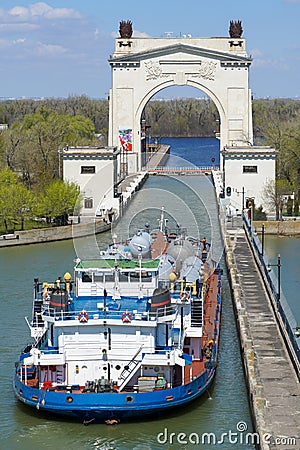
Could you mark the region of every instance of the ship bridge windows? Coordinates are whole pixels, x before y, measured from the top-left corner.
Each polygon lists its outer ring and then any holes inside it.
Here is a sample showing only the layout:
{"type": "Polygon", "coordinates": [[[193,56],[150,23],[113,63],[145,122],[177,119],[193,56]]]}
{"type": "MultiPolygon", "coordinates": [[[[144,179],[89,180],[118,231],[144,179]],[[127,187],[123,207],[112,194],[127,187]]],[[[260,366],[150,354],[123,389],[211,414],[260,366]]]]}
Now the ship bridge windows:
{"type": "Polygon", "coordinates": [[[131,272],[130,275],[130,281],[132,282],[136,282],[140,281],[141,278],[143,282],[151,282],[152,280],[152,272],[142,271],[143,272],[136,271],[138,272],[131,272]]]}
{"type": "Polygon", "coordinates": [[[82,275],[82,282],[92,282],[92,276],[91,274],[87,272],[83,272],[82,275]]]}
{"type": "Polygon", "coordinates": [[[115,280],[115,275],[114,273],[110,274],[112,273],[105,273],[105,282],[114,282],[115,280]]]}
{"type": "Polygon", "coordinates": [[[94,274],[94,282],[101,282],[101,284],[104,280],[104,274],[102,273],[96,273],[98,274],[94,274]]]}
{"type": "Polygon", "coordinates": [[[122,282],[126,282],[126,284],[129,280],[129,273],[127,272],[123,272],[119,274],[119,281],[122,282]]]}

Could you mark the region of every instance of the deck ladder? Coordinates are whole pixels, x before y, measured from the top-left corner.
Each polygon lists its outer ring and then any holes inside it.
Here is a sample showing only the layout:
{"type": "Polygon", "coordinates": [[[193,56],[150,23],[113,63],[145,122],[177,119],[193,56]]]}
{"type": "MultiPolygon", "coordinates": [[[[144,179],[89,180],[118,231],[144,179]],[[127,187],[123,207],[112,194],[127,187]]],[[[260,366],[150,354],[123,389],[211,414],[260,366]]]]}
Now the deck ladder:
{"type": "Polygon", "coordinates": [[[97,296],[97,285],[96,283],[92,283],[91,286],[91,296],[97,296]]]}
{"type": "Polygon", "coordinates": [[[199,327],[199,328],[203,326],[203,300],[201,299],[195,298],[192,300],[191,309],[191,327],[199,327]]]}
{"type": "Polygon", "coordinates": [[[141,351],[143,347],[143,345],[141,345],[137,352],[135,354],[126,367],[127,368],[124,368],[119,377],[119,380],[123,380],[122,381],[119,387],[119,391],[123,390],[122,389],[126,384],[129,378],[131,378],[133,375],[137,370],[141,362],[141,360],[137,358],[141,351]]]}

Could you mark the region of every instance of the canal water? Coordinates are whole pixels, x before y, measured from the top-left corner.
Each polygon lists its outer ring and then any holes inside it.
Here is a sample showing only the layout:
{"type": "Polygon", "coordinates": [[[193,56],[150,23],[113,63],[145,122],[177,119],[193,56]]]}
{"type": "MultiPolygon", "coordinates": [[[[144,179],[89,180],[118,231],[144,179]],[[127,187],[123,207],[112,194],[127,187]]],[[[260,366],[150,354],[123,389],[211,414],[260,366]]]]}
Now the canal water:
{"type": "MultiPolygon", "coordinates": [[[[0,250],[2,323],[0,328],[1,352],[0,379],[1,383],[0,410],[0,449],[5,450],[71,449],[76,450],[124,450],[189,449],[198,448],[203,449],[218,448],[226,450],[241,449],[254,449],[253,445],[247,443],[246,434],[252,431],[251,421],[235,323],[226,271],[223,278],[223,308],[218,370],[213,387],[201,399],[188,406],[180,408],[162,419],[144,420],[142,416],[139,422],[124,423],[114,426],[102,424],[85,425],[43,416],[37,411],[29,409],[14,399],[12,387],[14,364],[20,350],[30,339],[24,316],[31,316],[33,278],[37,277],[42,281],[56,278],[68,271],[72,273],[73,262],[76,257],[97,256],[115,236],[118,240],[126,237],[148,221],[151,230],[158,227],[159,210],[164,206],[169,220],[167,225],[170,229],[178,223],[187,228],[189,234],[203,237],[212,242],[214,258],[224,267],[223,250],[218,227],[218,217],[214,191],[209,177],[173,177],[153,176],[148,179],[143,188],[135,197],[126,213],[114,230],[97,236],[78,240],[75,244],[71,241],[26,246],[0,250]]],[[[219,141],[210,140],[211,147],[205,147],[203,140],[194,141],[178,139],[178,149],[173,139],[172,147],[179,158],[184,156],[192,146],[198,149],[197,155],[204,154],[206,158],[211,148],[214,152],[219,141]]],[[[202,164],[199,160],[193,162],[197,165],[202,164]]]]}
{"type": "Polygon", "coordinates": [[[281,261],[281,288],[285,296],[295,318],[300,327],[300,303],[299,299],[300,285],[300,237],[281,237],[269,235],[265,235],[265,248],[267,256],[276,276],[277,276],[277,269],[276,265],[278,260],[278,255],[280,255],[281,261]]]}

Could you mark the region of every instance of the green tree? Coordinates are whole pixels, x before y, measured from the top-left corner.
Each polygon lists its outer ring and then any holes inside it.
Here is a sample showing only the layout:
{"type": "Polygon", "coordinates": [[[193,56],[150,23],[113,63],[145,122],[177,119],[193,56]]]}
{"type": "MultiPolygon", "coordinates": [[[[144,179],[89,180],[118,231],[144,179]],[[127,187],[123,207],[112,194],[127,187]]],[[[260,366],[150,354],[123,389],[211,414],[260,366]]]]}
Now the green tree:
{"type": "Polygon", "coordinates": [[[13,169],[21,172],[24,179],[30,187],[34,182],[42,187],[46,185],[53,179],[59,177],[59,149],[66,145],[91,145],[94,141],[94,126],[91,120],[80,115],[74,116],[65,115],[50,111],[49,109],[44,109],[37,113],[27,115],[13,124],[7,135],[6,157],[7,163],[13,169]]]}
{"type": "Polygon", "coordinates": [[[267,216],[265,212],[264,213],[263,208],[262,206],[258,206],[260,207],[254,209],[254,217],[253,219],[258,221],[267,220],[267,216]]]}
{"type": "Polygon", "coordinates": [[[81,197],[79,187],[75,183],[65,182],[61,180],[55,180],[45,188],[44,195],[40,199],[40,214],[49,220],[54,219],[57,225],[68,225],[68,216],[77,212],[80,210],[81,204],[81,197]]]}
{"type": "Polygon", "coordinates": [[[32,216],[32,212],[34,203],[34,197],[31,191],[28,190],[19,179],[18,176],[9,169],[0,171],[0,217],[5,227],[6,232],[7,234],[10,227],[14,232],[18,223],[21,224],[21,229],[24,230],[24,220],[32,216]]]}

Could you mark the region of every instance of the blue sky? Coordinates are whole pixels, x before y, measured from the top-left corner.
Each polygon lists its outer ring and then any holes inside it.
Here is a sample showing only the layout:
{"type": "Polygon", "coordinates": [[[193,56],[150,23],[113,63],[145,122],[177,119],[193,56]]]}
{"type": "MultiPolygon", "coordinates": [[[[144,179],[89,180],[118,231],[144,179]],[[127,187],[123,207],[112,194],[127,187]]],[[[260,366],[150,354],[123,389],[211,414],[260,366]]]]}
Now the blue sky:
{"type": "MultiPolygon", "coordinates": [[[[62,97],[85,94],[93,98],[105,98],[111,85],[110,67],[107,60],[114,50],[114,39],[118,34],[120,20],[132,19],[135,36],[161,37],[165,32],[173,32],[175,36],[190,34],[194,37],[228,36],[229,20],[242,20],[248,55],[254,57],[250,70],[250,86],[255,98],[270,97],[300,97],[300,0],[151,0],[139,2],[135,0],[47,0],[43,3],[32,0],[0,0],[0,97],[62,97]]],[[[189,96],[189,89],[185,88],[180,95],[189,96]]]]}

